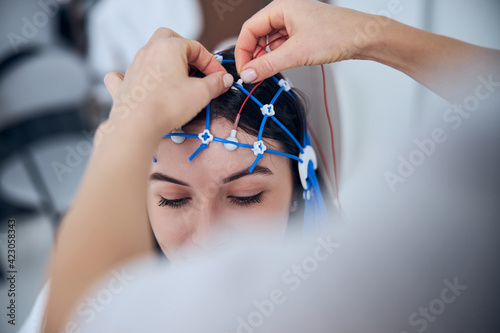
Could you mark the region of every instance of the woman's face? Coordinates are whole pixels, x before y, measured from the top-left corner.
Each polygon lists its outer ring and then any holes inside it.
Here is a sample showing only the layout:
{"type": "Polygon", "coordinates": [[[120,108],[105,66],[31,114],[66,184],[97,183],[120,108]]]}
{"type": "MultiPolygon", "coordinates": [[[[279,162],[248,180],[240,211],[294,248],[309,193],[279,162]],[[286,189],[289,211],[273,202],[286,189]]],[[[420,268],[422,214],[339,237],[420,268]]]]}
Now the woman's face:
{"type": "MultiPolygon", "coordinates": [[[[239,148],[233,151],[227,151],[222,143],[212,142],[190,162],[188,158],[200,145],[200,140],[188,138],[180,145],[167,138],[161,140],[156,153],[157,163],[152,163],[147,200],[148,213],[154,233],[164,253],[173,261],[181,259],[186,255],[185,248],[206,250],[220,243],[220,233],[214,233],[218,228],[233,233],[246,233],[263,229],[274,236],[282,236],[285,231],[291,206],[293,184],[289,158],[268,153],[260,160],[253,172],[249,175],[248,170],[256,158],[252,150],[245,148],[239,148]]],[[[229,134],[233,124],[224,119],[216,119],[211,122],[210,131],[215,137],[226,138],[229,134]]],[[[240,143],[252,144],[258,139],[240,130],[237,136],[240,143]]],[[[199,133],[205,128],[201,125],[184,128],[187,133],[199,133]]]]}

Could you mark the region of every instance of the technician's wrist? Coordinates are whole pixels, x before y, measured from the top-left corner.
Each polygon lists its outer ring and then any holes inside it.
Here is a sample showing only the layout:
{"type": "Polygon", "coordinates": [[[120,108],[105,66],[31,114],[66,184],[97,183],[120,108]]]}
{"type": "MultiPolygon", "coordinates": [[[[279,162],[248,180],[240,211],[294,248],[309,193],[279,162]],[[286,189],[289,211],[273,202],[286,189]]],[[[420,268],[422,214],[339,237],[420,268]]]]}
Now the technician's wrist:
{"type": "Polygon", "coordinates": [[[397,27],[398,22],[385,16],[370,14],[366,18],[362,25],[358,27],[357,31],[354,38],[354,43],[357,48],[357,52],[352,59],[363,60],[370,60],[382,63],[384,63],[388,52],[391,47],[391,34],[397,27]]]}

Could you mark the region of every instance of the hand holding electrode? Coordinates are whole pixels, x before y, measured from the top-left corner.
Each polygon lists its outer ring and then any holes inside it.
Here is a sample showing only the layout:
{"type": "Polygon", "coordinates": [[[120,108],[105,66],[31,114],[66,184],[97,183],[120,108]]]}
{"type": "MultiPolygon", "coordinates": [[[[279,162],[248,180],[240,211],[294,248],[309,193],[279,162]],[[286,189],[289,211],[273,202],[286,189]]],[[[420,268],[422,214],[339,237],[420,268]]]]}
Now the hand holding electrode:
{"type": "Polygon", "coordinates": [[[260,81],[288,68],[326,64],[351,59],[375,61],[391,67],[408,75],[418,82],[452,103],[459,102],[474,88],[479,74],[488,75],[499,70],[500,58],[500,51],[481,47],[412,27],[384,16],[364,13],[311,0],[275,0],[248,20],[242,27],[235,50],[236,66],[244,82],[253,83],[260,81]],[[258,52],[261,48],[268,44],[271,52],[258,52]]]}
{"type": "Polygon", "coordinates": [[[115,72],[108,73],[104,79],[107,88],[113,98],[114,104],[110,114],[110,120],[140,119],[145,122],[149,129],[153,128],[159,138],[164,134],[188,122],[212,99],[226,91],[233,84],[233,78],[214,57],[199,42],[183,38],[172,30],[165,28],[160,28],[154,34],[146,45],[139,50],[133,62],[128,68],[125,75],[115,72]],[[192,78],[188,76],[188,65],[193,66],[205,74],[205,78],[192,78]]]}
{"type": "Polygon", "coordinates": [[[248,83],[260,81],[288,68],[323,64],[357,58],[365,45],[353,43],[356,38],[357,29],[371,19],[371,15],[344,8],[333,6],[316,1],[302,0],[276,0],[248,20],[243,26],[235,50],[235,56],[238,70],[243,80],[248,83]],[[266,54],[262,52],[257,59],[251,60],[256,56],[258,51],[269,42],[277,40],[268,46],[273,52],[266,54]]]}

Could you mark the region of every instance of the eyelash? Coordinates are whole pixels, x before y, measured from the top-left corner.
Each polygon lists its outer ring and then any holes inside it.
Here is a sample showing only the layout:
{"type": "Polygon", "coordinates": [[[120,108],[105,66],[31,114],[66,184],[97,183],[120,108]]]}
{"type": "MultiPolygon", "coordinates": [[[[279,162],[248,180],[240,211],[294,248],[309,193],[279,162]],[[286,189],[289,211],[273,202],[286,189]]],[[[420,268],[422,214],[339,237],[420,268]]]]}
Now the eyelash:
{"type": "MultiPolygon", "coordinates": [[[[241,206],[248,206],[254,204],[263,203],[263,191],[255,195],[247,197],[241,197],[231,196],[231,203],[241,206]]],[[[162,207],[167,206],[174,208],[179,208],[186,204],[191,198],[183,198],[170,200],[162,197],[158,204],[158,206],[162,207]]]]}
{"type": "Polygon", "coordinates": [[[261,192],[257,194],[252,196],[246,197],[240,197],[232,196],[231,199],[231,203],[242,206],[248,206],[252,204],[257,204],[262,203],[263,199],[263,192],[261,192]]]}
{"type": "Polygon", "coordinates": [[[187,198],[175,199],[171,200],[161,197],[161,199],[158,204],[158,206],[162,207],[167,206],[174,208],[179,208],[186,204],[190,199],[191,198],[187,198]]]}

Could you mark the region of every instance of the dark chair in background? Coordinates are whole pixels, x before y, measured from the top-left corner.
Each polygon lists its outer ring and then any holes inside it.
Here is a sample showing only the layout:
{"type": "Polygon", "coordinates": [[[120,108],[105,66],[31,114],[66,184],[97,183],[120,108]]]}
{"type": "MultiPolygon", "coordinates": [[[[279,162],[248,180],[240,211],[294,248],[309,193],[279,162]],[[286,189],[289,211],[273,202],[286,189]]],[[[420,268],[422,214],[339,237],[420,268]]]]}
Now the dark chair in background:
{"type": "MultiPolygon", "coordinates": [[[[67,207],[59,199],[54,188],[64,186],[70,188],[66,190],[64,196],[76,189],[74,185],[77,181],[73,180],[66,183],[56,182],[50,161],[64,161],[65,147],[69,144],[88,139],[82,133],[88,129],[85,125],[84,111],[88,82],[83,64],[80,59],[69,50],[36,46],[32,46],[3,59],[0,63],[0,217],[2,222],[14,217],[21,224],[30,217],[43,216],[50,220],[54,232],[56,231],[61,215],[67,207]],[[47,150],[56,155],[40,160],[40,155],[46,155],[47,150]],[[61,84],[56,84],[60,77],[66,77],[61,84]],[[35,70],[34,76],[30,81],[30,73],[35,70]]],[[[4,234],[7,223],[1,223],[0,233],[4,234]]],[[[3,268],[0,272],[0,279],[4,272],[3,268]]]]}

